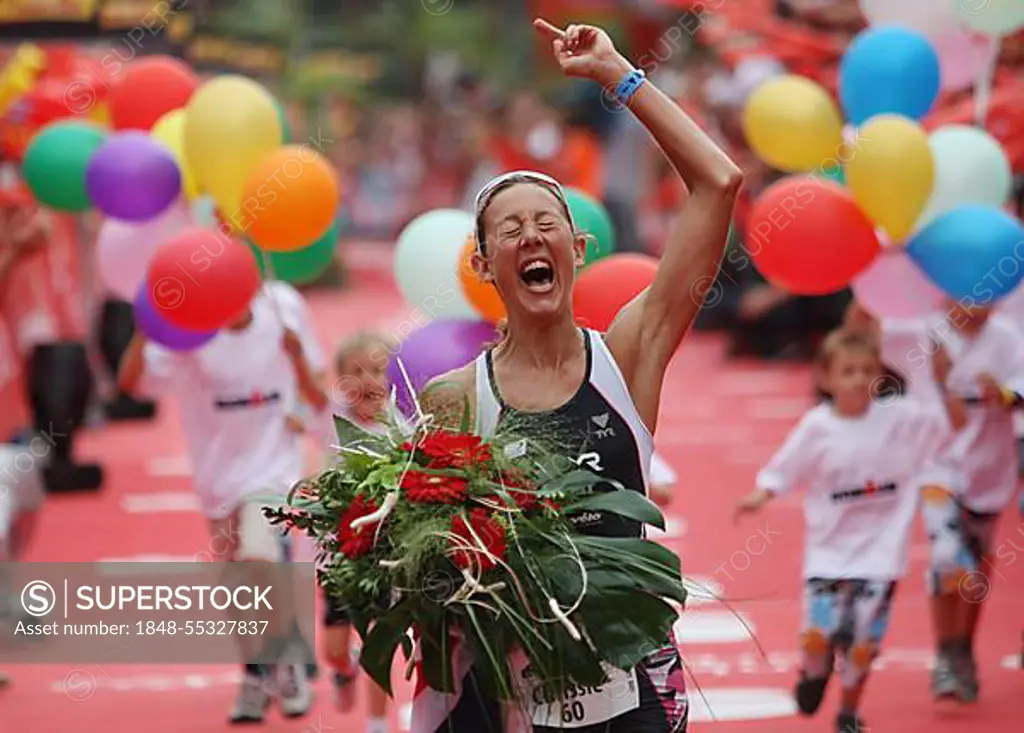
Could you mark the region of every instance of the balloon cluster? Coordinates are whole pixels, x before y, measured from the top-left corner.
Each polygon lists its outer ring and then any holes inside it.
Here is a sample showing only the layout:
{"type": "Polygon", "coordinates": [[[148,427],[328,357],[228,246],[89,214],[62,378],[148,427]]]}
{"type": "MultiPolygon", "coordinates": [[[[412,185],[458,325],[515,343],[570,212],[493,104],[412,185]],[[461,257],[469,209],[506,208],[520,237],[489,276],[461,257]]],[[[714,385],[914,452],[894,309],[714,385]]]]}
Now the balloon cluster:
{"type": "Polygon", "coordinates": [[[38,202],[61,212],[80,213],[95,209],[104,216],[96,247],[99,272],[111,293],[134,304],[137,325],[150,339],[176,351],[197,348],[246,311],[263,278],[279,277],[295,283],[316,279],[333,261],[337,237],[336,219],[340,194],[337,176],[320,149],[292,144],[281,105],[261,86],[248,78],[230,75],[215,77],[202,85],[187,65],[170,57],[155,56],[133,61],[110,85],[105,99],[110,126],[77,118],[56,120],[45,125],[32,136],[22,159],[22,175],[38,202]]]}
{"type": "MultiPolygon", "coordinates": [[[[505,305],[492,281],[482,279],[472,263],[476,245],[474,215],[461,210],[441,209],[424,213],[409,223],[399,236],[394,259],[394,277],[407,303],[415,309],[412,320],[427,323],[404,340],[399,356],[414,388],[418,389],[435,376],[470,362],[497,334],[494,326],[506,317],[505,305]]],[[[620,308],[651,283],[657,264],[655,258],[632,254],[615,254],[615,231],[609,214],[599,202],[577,190],[566,189],[567,202],[577,230],[589,236],[584,266],[577,276],[573,293],[575,314],[580,324],[605,330],[620,308]]],[[[411,398],[407,393],[395,359],[391,366],[393,382],[398,386],[400,407],[411,410],[411,398]]]]}
{"type": "Polygon", "coordinates": [[[754,262],[768,281],[794,294],[823,295],[850,287],[866,307],[883,317],[909,317],[926,314],[947,297],[989,305],[1017,287],[1024,275],[1024,226],[1003,211],[1012,189],[1011,165],[999,143],[982,129],[950,124],[927,134],[920,123],[932,110],[942,91],[963,87],[966,66],[968,83],[981,82],[985,65],[994,62],[999,37],[1024,27],[1024,5],[1014,0],[989,0],[983,10],[955,0],[908,0],[902,3],[861,0],[862,11],[872,24],[853,41],[840,61],[838,87],[839,105],[815,81],[790,75],[767,81],[754,91],[744,111],[744,130],[751,148],[766,163],[791,175],[768,188],[756,201],[749,217],[747,242],[754,262]],[[964,38],[973,49],[982,44],[984,54],[962,55],[964,38]]]}

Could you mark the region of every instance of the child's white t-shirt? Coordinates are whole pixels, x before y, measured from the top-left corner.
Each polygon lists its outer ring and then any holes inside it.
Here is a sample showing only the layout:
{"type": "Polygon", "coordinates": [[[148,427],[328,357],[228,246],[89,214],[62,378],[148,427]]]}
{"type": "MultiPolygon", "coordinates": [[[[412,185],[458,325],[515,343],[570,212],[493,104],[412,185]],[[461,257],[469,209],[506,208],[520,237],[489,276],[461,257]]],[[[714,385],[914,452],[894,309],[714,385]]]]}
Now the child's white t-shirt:
{"type": "Polygon", "coordinates": [[[145,370],[141,388],[146,393],[167,392],[178,399],[201,510],[209,519],[225,518],[248,497],[259,494],[284,495],[303,474],[303,455],[301,437],[287,429],[286,418],[299,402],[297,378],[282,345],[285,325],[297,333],[313,371],[322,371],[326,364],[303,297],[286,283],[268,283],[252,303],[252,322],[242,331],[221,330],[208,344],[192,352],[174,352],[149,342],[144,349],[145,370]]]}
{"type": "MultiPolygon", "coordinates": [[[[934,341],[943,343],[953,365],[946,385],[951,393],[967,397],[980,395],[979,375],[989,373],[999,382],[1018,392],[1024,391],[1024,333],[1003,317],[997,314],[991,316],[978,334],[972,338],[967,337],[944,319],[928,319],[898,325],[905,344],[899,349],[885,349],[885,360],[903,358],[900,367],[911,386],[907,391],[913,396],[916,388],[922,396],[925,390],[937,390],[932,377],[930,357],[934,341]]],[[[957,435],[943,461],[961,476],[957,488],[966,507],[979,513],[999,513],[1010,503],[1016,490],[1018,478],[1018,455],[1012,413],[1004,409],[973,405],[968,407],[967,423],[957,435]]]]}
{"type": "Polygon", "coordinates": [[[946,412],[907,397],[888,404],[872,404],[863,416],[847,417],[837,414],[830,403],[821,404],[807,412],[782,446],[757,476],[757,487],[777,494],[803,488],[806,529],[804,578],[895,580],[903,576],[907,562],[907,545],[919,495],[917,478],[922,465],[933,459],[953,435],[946,412]]]}

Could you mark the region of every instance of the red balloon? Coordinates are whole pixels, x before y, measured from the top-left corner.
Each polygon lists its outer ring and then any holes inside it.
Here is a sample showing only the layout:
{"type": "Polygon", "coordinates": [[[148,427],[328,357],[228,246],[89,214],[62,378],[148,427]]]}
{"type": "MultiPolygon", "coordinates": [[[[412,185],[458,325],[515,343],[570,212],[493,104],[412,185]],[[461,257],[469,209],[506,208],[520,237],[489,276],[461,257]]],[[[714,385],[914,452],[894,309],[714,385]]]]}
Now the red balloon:
{"type": "Polygon", "coordinates": [[[257,262],[250,249],[238,241],[219,232],[196,227],[182,232],[163,243],[152,256],[147,273],[147,283],[152,301],[160,315],[173,325],[187,330],[206,331],[222,328],[243,314],[260,287],[261,277],[257,262]]]}
{"type": "Polygon", "coordinates": [[[826,295],[842,290],[875,259],[881,248],[873,224],[857,205],[847,190],[830,181],[807,177],[790,177],[778,182],[763,192],[754,204],[748,218],[746,246],[761,274],[775,286],[797,295],[826,295]]]}
{"type": "Polygon", "coordinates": [[[577,276],[573,295],[575,318],[580,325],[602,331],[606,331],[618,314],[620,310],[652,283],[658,267],[658,260],[648,255],[626,253],[610,255],[591,264],[577,276]]]}
{"type": "Polygon", "coordinates": [[[108,101],[112,125],[116,130],[131,129],[149,130],[165,113],[185,106],[198,85],[198,79],[184,62],[167,56],[154,56],[140,59],[131,63],[111,90],[108,101]]]}

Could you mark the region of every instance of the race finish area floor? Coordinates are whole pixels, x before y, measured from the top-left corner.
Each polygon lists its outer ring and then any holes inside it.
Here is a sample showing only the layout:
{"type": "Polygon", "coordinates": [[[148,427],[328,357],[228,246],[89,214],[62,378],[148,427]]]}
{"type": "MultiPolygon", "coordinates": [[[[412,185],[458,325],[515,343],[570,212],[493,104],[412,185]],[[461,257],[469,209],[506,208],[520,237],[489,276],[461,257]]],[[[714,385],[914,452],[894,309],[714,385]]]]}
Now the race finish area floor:
{"type": "MultiPolygon", "coordinates": [[[[797,667],[796,638],[800,616],[800,573],[802,525],[799,497],[781,499],[754,518],[733,524],[733,502],[751,489],[754,476],[810,402],[810,375],[804,368],[725,361],[722,341],[698,334],[689,339],[671,367],[656,439],[659,450],[681,477],[661,540],[680,553],[693,589],[692,602],[675,627],[690,671],[691,719],[696,727],[712,726],[717,733],[832,730],[837,690],[832,689],[817,719],[796,718],[791,693],[797,667]]],[[[28,561],[192,560],[209,545],[206,528],[189,488],[188,465],[173,405],[165,404],[154,423],[108,425],[81,438],[80,457],[97,459],[107,467],[107,485],[98,496],[53,496],[45,508],[28,561]]],[[[972,729],[998,733],[1019,730],[1024,674],[1019,668],[1024,614],[1024,550],[1024,526],[1015,511],[1006,515],[999,530],[1000,562],[986,572],[994,581],[978,644],[982,700],[973,706],[932,702],[928,691],[932,639],[923,579],[928,549],[919,526],[912,543],[910,572],[898,590],[891,628],[866,693],[862,714],[870,730],[927,733],[972,729]]],[[[12,683],[0,692],[0,729],[16,733],[70,730],[100,733],[229,731],[226,718],[236,693],[240,670],[227,666],[129,666],[81,665],[9,667],[12,683]]],[[[410,314],[391,285],[363,280],[364,284],[343,294],[311,295],[320,333],[329,349],[346,333],[372,324],[398,335],[410,314]]],[[[287,721],[271,710],[262,730],[308,733],[359,733],[365,728],[364,696],[356,713],[343,716],[335,712],[327,674],[316,683],[317,700],[307,718],[287,721]]],[[[407,730],[411,684],[398,682],[391,730],[407,730]]]]}

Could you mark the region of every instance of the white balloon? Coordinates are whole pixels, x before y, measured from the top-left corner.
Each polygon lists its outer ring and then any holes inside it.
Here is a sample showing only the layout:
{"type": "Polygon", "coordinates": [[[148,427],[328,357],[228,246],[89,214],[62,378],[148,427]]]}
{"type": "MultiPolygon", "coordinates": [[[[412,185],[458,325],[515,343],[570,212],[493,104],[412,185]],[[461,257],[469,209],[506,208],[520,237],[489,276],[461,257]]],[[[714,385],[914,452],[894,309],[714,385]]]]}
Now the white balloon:
{"type": "Polygon", "coordinates": [[[420,215],[408,224],[399,236],[394,257],[394,273],[399,288],[408,303],[420,312],[420,317],[429,321],[438,318],[479,320],[479,316],[464,296],[459,278],[460,256],[467,237],[474,229],[474,217],[466,211],[451,209],[439,209],[420,215]]]}
{"type": "Polygon", "coordinates": [[[962,22],[973,30],[993,36],[1007,36],[1024,27],[1024,2],[1020,0],[947,0],[962,22]]]}
{"type": "MultiPolygon", "coordinates": [[[[929,35],[945,33],[957,30],[961,25],[955,7],[947,0],[860,0],[860,10],[871,26],[886,25],[900,26],[929,35]]],[[[991,0],[961,0],[961,2],[982,4],[991,0]]]]}
{"type": "Polygon", "coordinates": [[[947,125],[930,134],[929,143],[935,163],[935,174],[932,195],[915,228],[919,231],[940,216],[957,207],[968,205],[1003,207],[1012,190],[1012,170],[1005,152],[999,142],[981,129],[962,125],[947,125]]]}
{"type": "Polygon", "coordinates": [[[188,205],[180,200],[156,218],[144,223],[130,223],[109,218],[104,221],[99,230],[96,246],[97,268],[102,279],[111,293],[118,298],[130,302],[134,301],[138,289],[145,278],[149,262],[153,254],[162,243],[192,223],[188,205]]]}
{"type": "Polygon", "coordinates": [[[932,284],[902,248],[891,247],[882,251],[865,271],[852,280],[851,289],[858,303],[879,319],[908,319],[926,316],[943,305],[945,294],[932,284]]]}

